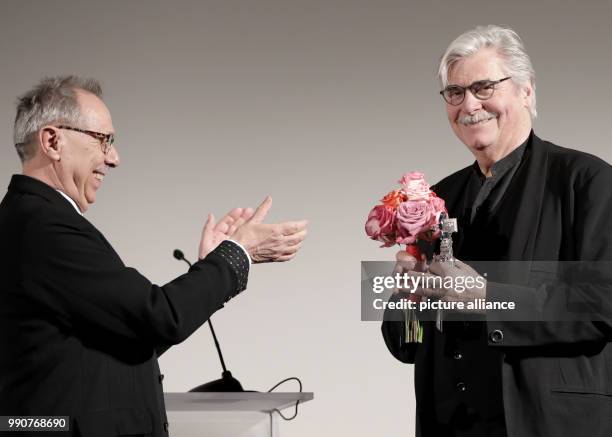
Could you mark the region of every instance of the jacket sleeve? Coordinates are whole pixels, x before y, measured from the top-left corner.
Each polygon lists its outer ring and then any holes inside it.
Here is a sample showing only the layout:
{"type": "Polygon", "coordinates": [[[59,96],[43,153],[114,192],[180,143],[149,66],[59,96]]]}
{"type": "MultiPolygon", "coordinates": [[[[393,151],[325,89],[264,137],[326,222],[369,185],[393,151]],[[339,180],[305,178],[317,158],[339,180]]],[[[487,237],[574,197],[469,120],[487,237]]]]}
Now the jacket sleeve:
{"type": "Polygon", "coordinates": [[[183,341],[239,291],[245,287],[248,270],[248,259],[245,272],[239,275],[226,255],[230,242],[224,242],[204,259],[195,263],[189,271],[163,286],[156,285],[132,268],[126,267],[113,250],[96,231],[69,220],[53,220],[42,217],[30,225],[24,235],[24,247],[32,249],[22,255],[23,283],[20,292],[67,328],[82,336],[94,330],[147,342],[153,346],[163,348],[183,341]]]}
{"type": "Polygon", "coordinates": [[[524,322],[503,320],[504,314],[493,312],[487,313],[487,326],[490,346],[542,346],[586,342],[612,342],[612,233],[609,228],[612,215],[612,170],[606,164],[577,187],[574,194],[574,211],[572,237],[578,261],[559,262],[559,278],[543,281],[540,285],[531,287],[502,284],[490,284],[487,288],[487,301],[515,301],[521,314],[534,322],[524,322]]]}

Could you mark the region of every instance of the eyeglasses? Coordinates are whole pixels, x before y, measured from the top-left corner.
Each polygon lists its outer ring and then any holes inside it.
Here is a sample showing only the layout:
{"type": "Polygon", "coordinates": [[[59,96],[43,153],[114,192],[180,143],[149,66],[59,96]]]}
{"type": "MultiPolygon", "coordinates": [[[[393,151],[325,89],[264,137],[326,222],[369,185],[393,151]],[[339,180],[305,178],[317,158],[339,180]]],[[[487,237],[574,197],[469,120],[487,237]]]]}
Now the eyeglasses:
{"type": "Polygon", "coordinates": [[[473,96],[480,100],[486,100],[492,97],[495,89],[496,85],[511,78],[512,77],[506,77],[497,81],[485,80],[477,81],[466,87],[464,87],[457,85],[450,85],[440,92],[445,101],[451,105],[456,106],[460,105],[464,101],[466,90],[469,89],[473,96]]]}
{"type": "Polygon", "coordinates": [[[56,128],[61,129],[70,130],[85,134],[90,136],[100,141],[100,144],[103,154],[107,154],[114,143],[114,134],[106,134],[102,133],[73,127],[65,125],[61,125],[56,128]]]}

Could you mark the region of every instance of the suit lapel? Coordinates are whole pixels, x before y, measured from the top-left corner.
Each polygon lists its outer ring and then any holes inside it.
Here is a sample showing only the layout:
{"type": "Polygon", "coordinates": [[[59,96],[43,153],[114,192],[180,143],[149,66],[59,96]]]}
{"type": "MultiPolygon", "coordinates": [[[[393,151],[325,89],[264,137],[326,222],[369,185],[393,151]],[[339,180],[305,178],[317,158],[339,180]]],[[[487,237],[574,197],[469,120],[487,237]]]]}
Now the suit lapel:
{"type": "Polygon", "coordinates": [[[504,199],[501,204],[497,214],[503,214],[510,208],[518,208],[513,222],[510,226],[508,250],[507,255],[507,260],[521,260],[528,261],[532,259],[539,229],[544,193],[548,174],[548,151],[546,146],[537,136],[533,135],[520,168],[504,199]]]}

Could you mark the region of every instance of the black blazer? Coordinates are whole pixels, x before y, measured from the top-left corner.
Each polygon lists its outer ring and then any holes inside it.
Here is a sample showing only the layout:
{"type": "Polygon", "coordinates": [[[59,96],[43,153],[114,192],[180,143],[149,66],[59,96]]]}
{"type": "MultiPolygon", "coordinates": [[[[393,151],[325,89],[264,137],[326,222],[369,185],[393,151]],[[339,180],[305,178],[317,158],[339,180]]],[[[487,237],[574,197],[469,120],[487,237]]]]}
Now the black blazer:
{"type": "Polygon", "coordinates": [[[33,178],[15,174],[0,207],[0,407],[0,415],[47,415],[70,416],[72,434],[86,436],[112,436],[132,434],[168,435],[162,386],[156,351],[181,342],[198,328],[238,290],[238,275],[222,254],[232,243],[226,242],[202,260],[194,264],[190,271],[162,287],[152,284],[134,269],[126,266],[100,232],[74,209],[56,190],[33,178]]]}
{"type": "MultiPolygon", "coordinates": [[[[602,286],[596,290],[602,303],[597,321],[571,321],[517,322],[487,319],[483,344],[502,353],[499,361],[505,421],[509,437],[574,436],[605,437],[612,434],[612,278],[609,270],[602,286]]],[[[553,281],[556,272],[542,271],[543,261],[612,261],[612,166],[589,154],[557,146],[532,134],[520,166],[493,217],[482,229],[465,226],[453,240],[456,257],[469,259],[487,252],[489,259],[530,261],[528,275],[553,281]]],[[[383,336],[390,352],[401,361],[415,364],[415,388],[417,403],[417,435],[422,435],[418,424],[431,395],[433,381],[444,377],[435,373],[432,339],[436,336],[434,322],[424,322],[424,338],[422,344],[404,344],[403,339],[403,322],[384,321],[382,327],[383,336]]],[[[472,170],[470,166],[446,178],[435,186],[436,193],[446,200],[451,218],[463,215],[468,207],[463,193],[472,170]]],[[[517,300],[526,305],[536,305],[535,293],[511,294],[516,288],[492,284],[487,290],[487,299],[492,301],[517,300]]],[[[563,306],[566,295],[553,287],[538,290],[537,304],[544,310],[563,306]]],[[[394,316],[388,313],[385,318],[392,320],[394,316]]]]}

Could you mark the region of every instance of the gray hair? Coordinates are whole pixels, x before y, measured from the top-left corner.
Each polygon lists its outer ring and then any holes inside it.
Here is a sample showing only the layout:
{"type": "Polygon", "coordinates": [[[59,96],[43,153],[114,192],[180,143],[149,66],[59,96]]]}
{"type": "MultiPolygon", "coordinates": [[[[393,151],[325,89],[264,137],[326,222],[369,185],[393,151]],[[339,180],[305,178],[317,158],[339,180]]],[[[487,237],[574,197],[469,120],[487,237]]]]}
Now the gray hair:
{"type": "Polygon", "coordinates": [[[516,84],[531,84],[533,90],[532,103],[529,109],[532,118],[536,118],[535,74],[532,64],[521,39],[514,30],[494,25],[479,26],[460,35],[450,44],[441,58],[438,70],[438,78],[442,87],[445,88],[448,84],[448,75],[454,64],[463,58],[468,57],[485,48],[494,48],[503,61],[506,72],[516,84]]]}
{"type": "Polygon", "coordinates": [[[94,79],[84,78],[72,75],[47,77],[29,91],[19,97],[17,101],[17,107],[13,137],[17,153],[23,163],[34,156],[36,151],[36,146],[33,140],[34,134],[46,125],[57,123],[75,124],[79,122],[81,114],[75,91],[82,90],[101,97],[102,93],[100,83],[94,79]]]}

